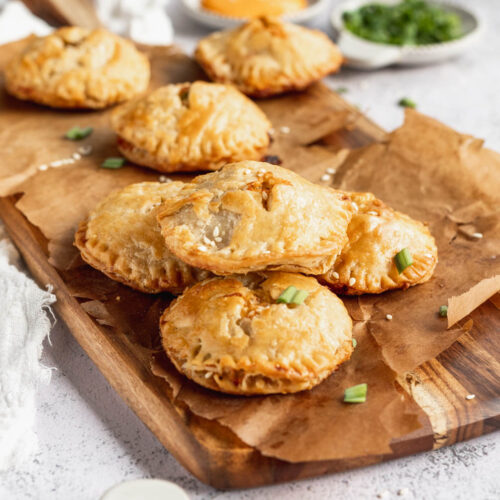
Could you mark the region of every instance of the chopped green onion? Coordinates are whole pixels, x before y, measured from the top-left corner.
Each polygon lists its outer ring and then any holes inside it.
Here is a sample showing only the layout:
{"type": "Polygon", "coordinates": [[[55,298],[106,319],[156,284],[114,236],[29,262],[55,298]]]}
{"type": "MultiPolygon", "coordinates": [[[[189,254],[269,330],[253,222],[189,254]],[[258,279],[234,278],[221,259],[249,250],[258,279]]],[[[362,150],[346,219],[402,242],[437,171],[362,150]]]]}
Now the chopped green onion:
{"type": "Polygon", "coordinates": [[[73,127],[67,131],[64,137],[67,139],[76,141],[77,140],[81,140],[87,137],[93,132],[93,128],[91,127],[87,127],[81,128],[77,126],[76,126],[74,127],[73,127]]]}
{"type": "Polygon", "coordinates": [[[349,403],[362,403],[366,401],[367,391],[367,385],[368,384],[364,383],[345,389],[344,398],[344,402],[349,403]]]}
{"type": "Polygon", "coordinates": [[[439,309],[439,316],[442,317],[447,317],[448,311],[448,306],[446,305],[441,305],[439,309]]]}
{"type": "Polygon", "coordinates": [[[398,252],[394,258],[397,269],[400,275],[407,267],[408,267],[413,264],[413,260],[408,248],[404,248],[399,252],[398,252]]]}
{"type": "Polygon", "coordinates": [[[293,298],[297,291],[296,287],[292,286],[289,286],[281,293],[277,300],[277,303],[285,303],[289,304],[293,298]]]}
{"type": "Polygon", "coordinates": [[[354,338],[352,338],[352,344],[353,348],[356,348],[357,346],[357,340],[354,338]]]}
{"type": "Polygon", "coordinates": [[[406,98],[402,98],[398,101],[398,105],[402,107],[415,109],[417,105],[416,104],[412,99],[408,98],[404,97],[406,98]]]}
{"type": "Polygon", "coordinates": [[[290,302],[291,304],[300,305],[306,299],[309,294],[310,293],[304,290],[297,290],[297,291],[290,302]]]}
{"type": "Polygon", "coordinates": [[[346,87],[338,87],[336,90],[337,93],[339,94],[343,94],[348,92],[348,88],[346,87]]]}
{"type": "Polygon", "coordinates": [[[116,169],[120,168],[125,164],[125,160],[124,158],[116,157],[112,157],[105,159],[101,165],[102,168],[116,169]]]}

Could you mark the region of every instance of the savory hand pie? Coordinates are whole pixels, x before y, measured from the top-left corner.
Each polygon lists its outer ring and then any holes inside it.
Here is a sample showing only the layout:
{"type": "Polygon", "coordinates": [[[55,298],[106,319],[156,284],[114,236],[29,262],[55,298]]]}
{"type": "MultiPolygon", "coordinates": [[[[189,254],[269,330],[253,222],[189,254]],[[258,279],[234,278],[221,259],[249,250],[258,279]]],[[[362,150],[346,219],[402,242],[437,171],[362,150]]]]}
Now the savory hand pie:
{"type": "Polygon", "coordinates": [[[357,209],[352,218],[347,230],[348,242],[330,270],[319,278],[323,282],[327,283],[334,291],[351,295],[367,293],[379,293],[392,289],[403,288],[422,283],[430,279],[438,260],[436,244],[426,225],[388,207],[371,193],[349,193],[357,209]],[[395,255],[405,248],[409,250],[413,263],[400,274],[395,263],[395,255]]]}
{"type": "Polygon", "coordinates": [[[224,275],[269,269],[303,272],[311,274],[322,274],[329,269],[347,241],[346,230],[352,214],[352,204],[347,194],[311,183],[289,170],[263,162],[246,161],[227,165],[217,172],[197,177],[167,198],[157,215],[167,246],[178,258],[191,265],[209,270],[217,274],[224,275]]]}
{"type": "Polygon", "coordinates": [[[179,190],[182,186],[182,182],[174,182],[167,184],[151,182],[144,182],[130,185],[110,195],[100,203],[80,225],[75,237],[75,244],[81,252],[82,257],[88,264],[104,273],[110,278],[147,293],[156,293],[164,291],[181,292],[185,287],[209,276],[207,272],[192,268],[175,258],[166,248],[156,219],[156,212],[166,194],[179,190]]]}
{"type": "Polygon", "coordinates": [[[208,279],[188,289],[167,308],[159,321],[163,347],[178,370],[197,383],[210,389],[240,395],[290,393],[312,388],[323,380],[349,358],[352,352],[352,322],[341,300],[313,278],[296,274],[277,272],[265,277],[252,276],[208,279]],[[277,303],[278,297],[290,286],[309,293],[300,305],[277,303]]]}
{"type": "Polygon", "coordinates": [[[268,146],[271,124],[263,112],[249,99],[232,86],[216,84],[199,81],[198,82],[169,85],[158,89],[146,97],[125,104],[115,110],[112,115],[112,126],[118,135],[118,146],[123,155],[135,163],[166,172],[183,171],[216,170],[226,163],[246,159],[260,159],[268,146]]]}
{"type": "Polygon", "coordinates": [[[195,57],[212,80],[223,83],[233,83],[244,93],[257,97],[264,97],[292,90],[301,90],[330,73],[338,70],[342,62],[342,56],[336,45],[322,32],[291,24],[281,22],[277,19],[262,17],[251,21],[236,29],[213,33],[200,41],[195,52],[195,57]]]}
{"type": "Polygon", "coordinates": [[[7,65],[5,72],[6,89],[11,94],[19,98],[58,108],[103,108],[130,98],[146,90],[150,76],[149,60],[135,48],[132,43],[103,29],[89,30],[78,27],[64,27],[45,37],[33,37],[24,50],[7,65]]]}

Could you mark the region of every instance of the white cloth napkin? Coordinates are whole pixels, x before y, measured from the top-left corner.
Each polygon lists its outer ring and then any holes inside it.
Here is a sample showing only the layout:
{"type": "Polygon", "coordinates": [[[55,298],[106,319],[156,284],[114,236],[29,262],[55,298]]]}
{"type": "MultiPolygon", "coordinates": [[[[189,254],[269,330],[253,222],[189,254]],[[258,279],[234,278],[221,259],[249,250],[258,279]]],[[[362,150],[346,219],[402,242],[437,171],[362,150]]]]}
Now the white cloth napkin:
{"type": "Polygon", "coordinates": [[[19,464],[34,453],[37,447],[37,440],[33,430],[35,414],[35,394],[39,383],[49,383],[51,370],[40,364],[43,339],[48,335],[51,325],[48,315],[49,307],[56,299],[52,293],[40,289],[35,283],[19,270],[21,265],[19,255],[12,244],[5,236],[3,228],[0,224],[0,470],[4,470],[19,464]]]}
{"type": "MultiPolygon", "coordinates": [[[[95,2],[97,14],[100,20],[108,29],[120,35],[128,37],[139,43],[157,45],[168,45],[172,43],[173,37],[173,27],[165,7],[169,0],[99,0],[95,2]]],[[[33,15],[20,0],[0,1],[0,43],[5,43],[28,36],[29,34],[44,35],[48,34],[52,28],[46,23],[33,15]]]]}

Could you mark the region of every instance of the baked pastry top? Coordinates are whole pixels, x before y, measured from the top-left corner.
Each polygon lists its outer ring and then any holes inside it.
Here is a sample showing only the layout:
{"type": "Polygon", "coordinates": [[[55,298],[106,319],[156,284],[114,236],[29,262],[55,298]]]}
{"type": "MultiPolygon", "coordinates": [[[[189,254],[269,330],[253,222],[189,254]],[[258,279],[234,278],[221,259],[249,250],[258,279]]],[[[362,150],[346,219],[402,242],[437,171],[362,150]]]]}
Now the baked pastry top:
{"type": "Polygon", "coordinates": [[[167,184],[152,182],[145,182],[130,185],[123,189],[112,193],[99,204],[80,225],[75,236],[75,243],[85,261],[111,278],[143,292],[154,293],[165,291],[180,292],[187,286],[207,277],[211,274],[198,269],[194,269],[180,261],[167,250],[156,219],[156,212],[166,194],[181,189],[183,182],[172,182],[167,184]]]}
{"type": "Polygon", "coordinates": [[[188,289],[167,308],[159,321],[163,347],[178,370],[200,385],[219,391],[242,395],[280,393],[290,393],[312,388],[324,379],[350,357],[352,350],[352,322],[341,300],[313,278],[297,274],[278,272],[266,276],[250,275],[244,277],[211,278],[188,289]],[[290,286],[309,292],[302,304],[294,306],[277,302],[278,296],[290,286]]]}
{"type": "Polygon", "coordinates": [[[19,98],[58,108],[103,108],[130,98],[146,90],[149,83],[150,73],[149,60],[135,48],[132,43],[103,29],[89,30],[78,27],[64,27],[45,37],[33,37],[24,50],[7,65],[5,72],[6,89],[11,94],[19,98]]]}
{"type": "Polygon", "coordinates": [[[160,88],[147,96],[127,103],[114,110],[112,116],[112,126],[118,135],[118,147],[125,156],[136,163],[166,172],[183,171],[216,170],[226,163],[246,159],[260,159],[268,146],[271,124],[263,112],[249,99],[232,86],[197,81],[193,83],[172,84],[160,88]]]}
{"type": "Polygon", "coordinates": [[[346,230],[352,214],[352,204],[347,194],[313,184],[289,170],[263,162],[245,161],[226,165],[219,171],[197,177],[172,194],[158,212],[158,218],[167,246],[175,255],[188,264],[222,275],[262,270],[281,270],[320,274],[326,272],[331,266],[347,240],[346,230]]]}
{"type": "Polygon", "coordinates": [[[436,242],[425,225],[387,206],[370,193],[349,193],[354,203],[356,210],[347,229],[348,241],[332,267],[328,272],[320,277],[321,281],[329,284],[335,292],[353,295],[365,293],[379,293],[392,289],[403,288],[422,283],[430,279],[438,260],[436,242]],[[395,257],[404,248],[408,249],[414,262],[400,274],[395,263],[395,257]]]}
{"type": "Polygon", "coordinates": [[[195,52],[195,57],[212,80],[224,83],[233,83],[243,92],[251,96],[262,97],[278,94],[292,90],[301,90],[330,73],[339,69],[343,58],[337,46],[322,32],[283,22],[273,18],[263,17],[252,20],[235,29],[213,33],[200,41],[195,52]]]}

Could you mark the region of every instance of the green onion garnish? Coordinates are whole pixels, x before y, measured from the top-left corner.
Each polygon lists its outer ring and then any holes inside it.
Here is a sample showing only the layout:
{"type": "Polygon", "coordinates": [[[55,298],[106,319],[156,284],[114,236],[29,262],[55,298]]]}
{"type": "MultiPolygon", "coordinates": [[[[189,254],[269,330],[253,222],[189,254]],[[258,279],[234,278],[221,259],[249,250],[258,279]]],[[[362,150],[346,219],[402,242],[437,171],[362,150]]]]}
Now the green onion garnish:
{"type": "Polygon", "coordinates": [[[81,140],[87,137],[93,132],[93,128],[91,127],[87,127],[81,128],[77,126],[76,126],[74,127],[73,127],[67,131],[64,137],[67,139],[76,141],[77,140],[81,140]]]}
{"type": "Polygon", "coordinates": [[[293,286],[289,286],[288,288],[284,290],[278,298],[276,303],[284,303],[289,304],[298,305],[302,304],[309,294],[310,293],[304,290],[300,290],[293,286]]]}
{"type": "Polygon", "coordinates": [[[348,92],[348,88],[346,87],[338,87],[336,90],[337,93],[339,94],[343,94],[348,92]]]}
{"type": "Polygon", "coordinates": [[[296,294],[294,296],[290,302],[291,304],[300,305],[307,297],[309,293],[310,292],[308,292],[304,290],[297,290],[296,294]]]}
{"type": "Polygon", "coordinates": [[[408,267],[413,264],[413,260],[408,248],[405,248],[398,252],[394,258],[397,269],[400,275],[407,267],[408,267]]]}
{"type": "Polygon", "coordinates": [[[292,286],[289,286],[281,293],[277,300],[277,303],[290,303],[294,296],[297,291],[296,287],[292,286]]]}
{"type": "Polygon", "coordinates": [[[448,311],[448,306],[446,305],[441,305],[439,309],[439,316],[442,317],[447,317],[448,311]]]}
{"type": "Polygon", "coordinates": [[[349,403],[362,403],[366,401],[367,391],[367,385],[368,384],[364,383],[345,389],[344,398],[344,402],[349,403]]]}
{"type": "Polygon", "coordinates": [[[357,346],[357,340],[354,338],[352,338],[352,344],[353,348],[356,348],[357,346]]]}
{"type": "Polygon", "coordinates": [[[415,109],[416,108],[416,104],[412,99],[408,98],[404,97],[406,98],[402,98],[398,101],[398,105],[402,107],[415,109]]]}
{"type": "Polygon", "coordinates": [[[120,168],[125,164],[125,160],[124,158],[116,157],[112,157],[105,159],[101,165],[102,168],[116,169],[120,168]]]}

